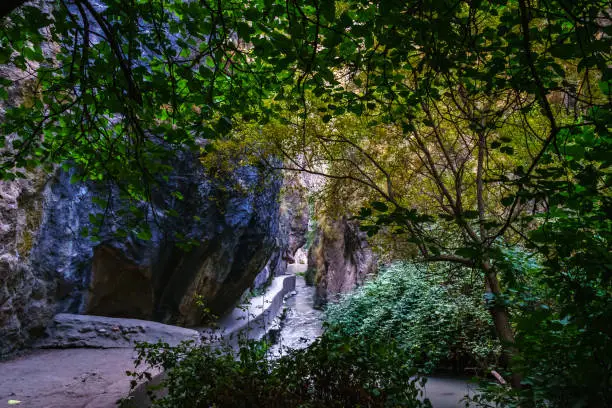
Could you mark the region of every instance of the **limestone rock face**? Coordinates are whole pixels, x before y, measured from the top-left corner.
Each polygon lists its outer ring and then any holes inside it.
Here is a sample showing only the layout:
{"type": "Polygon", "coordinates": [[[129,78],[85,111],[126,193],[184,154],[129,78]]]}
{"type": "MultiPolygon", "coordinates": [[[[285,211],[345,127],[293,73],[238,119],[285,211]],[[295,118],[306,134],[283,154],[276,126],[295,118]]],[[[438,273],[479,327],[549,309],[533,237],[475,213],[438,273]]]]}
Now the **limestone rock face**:
{"type": "Polygon", "coordinates": [[[308,191],[304,185],[299,174],[288,174],[285,178],[283,195],[283,199],[281,203],[280,222],[281,233],[286,237],[287,241],[285,247],[284,258],[292,264],[296,251],[302,247],[306,242],[306,237],[308,229],[309,216],[308,201],[307,197],[308,191]]]}
{"type": "Polygon", "coordinates": [[[37,238],[43,210],[40,198],[46,177],[43,173],[35,172],[27,179],[12,181],[0,181],[0,359],[27,343],[29,337],[41,334],[48,321],[53,315],[55,307],[53,295],[55,288],[43,273],[30,267],[28,260],[28,255],[37,238]]]}
{"type": "Polygon", "coordinates": [[[172,164],[173,171],[161,186],[156,188],[151,203],[127,203],[115,188],[91,183],[70,183],[71,173],[58,170],[52,175],[41,174],[22,180],[0,183],[0,357],[26,345],[42,334],[55,313],[62,312],[145,319],[180,325],[198,325],[203,317],[202,303],[214,314],[222,315],[232,307],[276,252],[281,252],[279,237],[280,190],[282,182],[279,176],[253,166],[239,167],[223,178],[214,179],[209,176],[196,156],[189,152],[178,152],[172,164]],[[129,205],[136,205],[146,217],[151,234],[150,240],[141,240],[129,229],[124,238],[118,238],[117,231],[129,228],[129,205]],[[104,218],[98,241],[92,241],[89,236],[81,234],[84,228],[91,230],[93,219],[104,218]],[[95,198],[107,200],[106,208],[99,208],[95,198]]]}
{"type": "Polygon", "coordinates": [[[279,247],[283,249],[275,254],[270,261],[270,267],[271,273],[275,276],[285,274],[288,262],[293,264],[296,251],[306,244],[306,239],[310,215],[308,205],[308,190],[304,183],[302,175],[296,174],[287,174],[284,179],[282,197],[280,209],[279,231],[279,247]]]}
{"type": "MultiPolygon", "coordinates": [[[[42,219],[43,207],[41,195],[49,176],[42,171],[28,171],[21,169],[27,178],[10,181],[0,180],[0,359],[26,344],[30,337],[40,334],[53,314],[54,308],[53,292],[54,287],[43,273],[30,267],[28,256],[37,239],[39,227],[42,219]]],[[[17,106],[25,101],[35,88],[35,82],[21,70],[7,65],[0,65],[0,77],[12,80],[12,85],[8,87],[8,98],[0,102],[0,121],[4,120],[6,108],[10,106],[17,106]]],[[[7,159],[5,155],[10,158],[15,153],[10,142],[15,139],[15,135],[2,135],[5,142],[0,150],[0,164],[6,164],[7,159]]]]}
{"type": "Polygon", "coordinates": [[[187,153],[180,153],[172,165],[174,171],[163,185],[157,189],[150,205],[142,204],[142,209],[149,221],[151,240],[141,240],[131,233],[124,239],[117,238],[115,232],[125,224],[126,204],[113,193],[105,210],[106,226],[101,233],[101,242],[94,245],[89,239],[78,235],[79,227],[91,227],[90,214],[98,214],[102,211],[92,204],[93,197],[101,194],[99,186],[69,183],[69,175],[62,173],[48,194],[40,242],[33,254],[36,266],[59,278],[63,290],[58,293],[61,311],[119,317],[150,319],[181,325],[195,325],[200,323],[202,312],[197,304],[202,301],[215,314],[222,314],[232,306],[264,266],[277,246],[278,224],[280,180],[253,167],[241,167],[232,172],[227,179],[211,181],[196,157],[187,153]]]}
{"type": "Polygon", "coordinates": [[[313,307],[320,308],[328,302],[337,300],[340,294],[349,292],[364,281],[367,275],[376,272],[376,258],[367,242],[365,233],[359,230],[358,224],[343,217],[332,221],[326,218],[319,221],[313,242],[309,249],[308,258],[308,274],[314,277],[314,284],[316,288],[313,307]]]}
{"type": "Polygon", "coordinates": [[[306,237],[308,229],[309,218],[308,197],[308,190],[303,182],[303,177],[298,174],[286,174],[283,181],[280,203],[279,218],[279,231],[275,241],[280,250],[273,253],[265,267],[256,277],[253,286],[256,289],[260,289],[270,283],[273,277],[286,274],[287,268],[287,264],[295,261],[295,254],[306,242],[306,237]]]}
{"type": "MultiPolygon", "coordinates": [[[[71,182],[72,173],[55,168],[48,173],[41,171],[26,172],[24,180],[0,181],[0,359],[29,344],[43,333],[55,314],[64,312],[147,319],[182,325],[198,325],[203,317],[202,304],[210,309],[210,313],[221,315],[230,310],[263,268],[269,276],[283,273],[286,254],[293,254],[297,238],[291,236],[291,217],[281,218],[279,197],[282,181],[280,177],[256,166],[239,166],[221,177],[211,177],[193,152],[173,150],[168,164],[172,172],[160,176],[160,185],[153,188],[151,203],[126,202],[116,185],[71,182]],[[143,241],[133,230],[134,215],[131,207],[135,207],[146,219],[151,238],[143,241]],[[94,241],[81,232],[95,228],[96,220],[102,220],[99,240],[94,241]],[[99,201],[106,202],[104,208],[99,207],[99,201]]],[[[0,77],[12,80],[8,100],[0,102],[0,121],[7,106],[23,104],[35,94],[36,82],[15,68],[0,65],[0,77]]],[[[7,147],[0,150],[0,165],[13,153],[9,143],[15,135],[6,135],[7,147]]],[[[53,53],[52,44],[46,44],[44,53],[53,53]]]]}

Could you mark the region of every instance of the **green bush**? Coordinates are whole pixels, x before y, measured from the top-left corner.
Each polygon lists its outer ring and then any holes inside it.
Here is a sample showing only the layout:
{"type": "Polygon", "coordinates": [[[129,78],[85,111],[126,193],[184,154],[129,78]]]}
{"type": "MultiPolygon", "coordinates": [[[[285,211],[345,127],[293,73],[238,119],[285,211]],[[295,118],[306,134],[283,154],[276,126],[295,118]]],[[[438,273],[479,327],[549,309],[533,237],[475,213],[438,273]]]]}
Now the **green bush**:
{"type": "Polygon", "coordinates": [[[453,364],[455,369],[464,369],[472,366],[482,371],[496,359],[500,351],[499,343],[495,338],[492,321],[483,304],[483,293],[472,289],[473,285],[463,281],[437,280],[423,268],[410,263],[396,263],[385,269],[374,279],[367,282],[355,292],[346,296],[337,304],[328,306],[327,315],[329,330],[348,336],[360,337],[375,343],[384,343],[392,339],[409,357],[412,364],[428,372],[445,364],[453,364]]]}
{"type": "MultiPolygon", "coordinates": [[[[495,384],[488,384],[481,389],[480,399],[486,400],[485,406],[489,407],[492,400],[502,407],[571,408],[612,407],[612,332],[610,322],[612,315],[612,290],[609,283],[597,277],[597,268],[581,268],[575,263],[550,265],[552,257],[544,258],[517,246],[503,250],[504,260],[497,265],[503,273],[508,286],[507,295],[504,300],[512,310],[517,352],[511,366],[521,375],[521,388],[512,390],[495,384]]],[[[595,256],[591,256],[590,263],[602,262],[595,256]]],[[[578,251],[570,253],[573,257],[578,255],[578,251]]],[[[583,251],[598,249],[585,247],[583,251]]],[[[556,251],[555,257],[562,251],[556,251]]]]}
{"type": "Polygon", "coordinates": [[[322,337],[307,349],[293,351],[278,360],[271,360],[266,352],[266,344],[261,342],[243,342],[237,352],[230,348],[220,349],[206,345],[196,347],[188,343],[173,348],[164,343],[139,345],[139,362],[164,370],[169,374],[161,386],[167,389],[167,395],[155,401],[154,406],[167,408],[188,407],[192,408],[289,407],[313,408],[336,407],[430,407],[429,402],[421,402],[417,399],[419,378],[415,377],[416,371],[405,364],[406,358],[402,351],[391,343],[385,345],[368,343],[358,339],[329,334],[322,337]]]}

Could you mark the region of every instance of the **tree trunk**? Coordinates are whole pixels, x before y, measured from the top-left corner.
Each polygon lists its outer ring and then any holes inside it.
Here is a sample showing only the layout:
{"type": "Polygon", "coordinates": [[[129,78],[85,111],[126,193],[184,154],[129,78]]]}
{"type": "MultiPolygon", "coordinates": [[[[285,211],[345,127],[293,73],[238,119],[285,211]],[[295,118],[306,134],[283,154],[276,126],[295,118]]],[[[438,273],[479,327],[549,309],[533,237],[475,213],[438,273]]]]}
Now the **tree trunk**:
{"type": "MultiPolygon", "coordinates": [[[[498,302],[497,300],[502,294],[499,282],[497,275],[488,262],[486,262],[482,265],[485,272],[485,282],[487,291],[495,296],[495,304],[489,310],[493,319],[496,333],[502,344],[503,350],[503,357],[506,364],[510,365],[513,357],[516,353],[515,340],[513,331],[510,322],[510,316],[506,307],[498,302]]],[[[520,388],[520,383],[522,379],[521,375],[513,371],[512,378],[510,382],[513,388],[520,388]]]]}

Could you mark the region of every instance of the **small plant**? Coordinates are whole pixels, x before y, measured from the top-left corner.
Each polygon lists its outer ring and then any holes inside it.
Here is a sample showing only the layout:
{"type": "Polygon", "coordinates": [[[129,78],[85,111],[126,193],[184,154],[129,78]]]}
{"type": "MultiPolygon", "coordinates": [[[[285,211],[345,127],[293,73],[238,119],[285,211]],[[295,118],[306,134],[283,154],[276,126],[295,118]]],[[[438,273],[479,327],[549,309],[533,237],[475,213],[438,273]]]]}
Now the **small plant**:
{"type": "Polygon", "coordinates": [[[202,316],[202,324],[214,323],[218,320],[218,316],[212,313],[211,309],[207,305],[206,299],[200,294],[196,294],[194,297],[195,304],[200,311],[202,316]]]}

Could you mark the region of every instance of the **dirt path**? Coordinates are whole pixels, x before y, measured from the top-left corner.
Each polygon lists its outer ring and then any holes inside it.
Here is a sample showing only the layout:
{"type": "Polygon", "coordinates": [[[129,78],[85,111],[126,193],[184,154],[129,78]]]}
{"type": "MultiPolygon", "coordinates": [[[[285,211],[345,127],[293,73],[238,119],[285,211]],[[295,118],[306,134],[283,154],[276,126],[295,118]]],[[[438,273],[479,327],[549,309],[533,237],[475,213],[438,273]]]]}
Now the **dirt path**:
{"type": "Polygon", "coordinates": [[[111,408],[116,407],[116,401],[127,395],[130,387],[130,379],[125,375],[125,370],[133,370],[133,350],[123,348],[121,349],[84,349],[38,350],[16,359],[0,363],[0,407],[23,408],[111,408]],[[18,404],[9,405],[8,400],[22,401],[18,404]]]}

